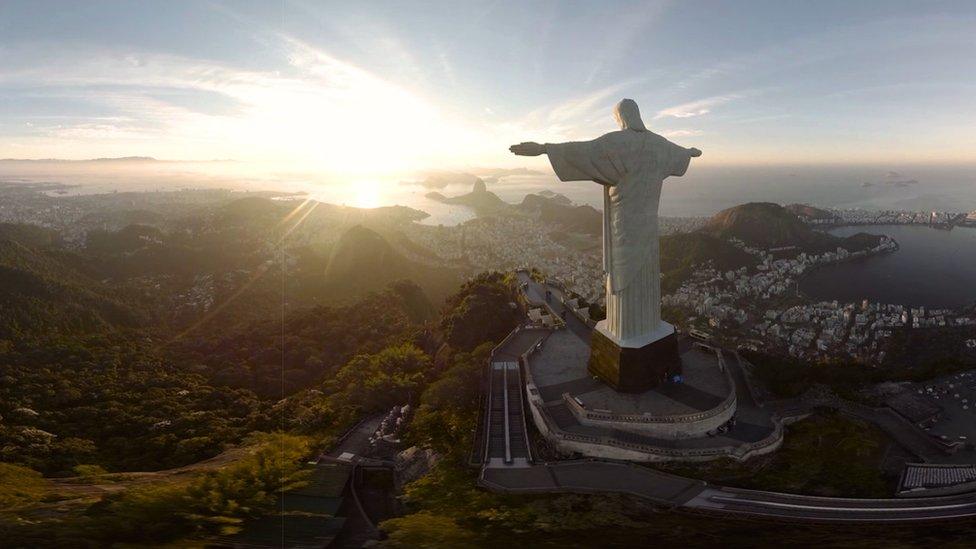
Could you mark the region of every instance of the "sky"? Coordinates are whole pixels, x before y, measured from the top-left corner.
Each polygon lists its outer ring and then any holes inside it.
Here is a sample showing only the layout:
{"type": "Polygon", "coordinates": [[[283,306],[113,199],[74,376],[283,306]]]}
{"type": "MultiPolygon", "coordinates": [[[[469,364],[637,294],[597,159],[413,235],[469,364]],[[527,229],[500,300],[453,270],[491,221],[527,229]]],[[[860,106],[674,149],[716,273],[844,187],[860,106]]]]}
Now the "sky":
{"type": "Polygon", "coordinates": [[[82,158],[136,156],[191,160],[227,159],[314,170],[339,177],[478,167],[544,167],[544,160],[511,157],[506,147],[520,141],[552,142],[592,138],[615,129],[611,107],[624,96],[637,100],[648,127],[680,144],[701,149],[707,164],[972,163],[976,154],[976,2],[826,1],[647,2],[503,1],[332,1],[137,2],[6,0],[0,3],[0,158],[82,158]]]}

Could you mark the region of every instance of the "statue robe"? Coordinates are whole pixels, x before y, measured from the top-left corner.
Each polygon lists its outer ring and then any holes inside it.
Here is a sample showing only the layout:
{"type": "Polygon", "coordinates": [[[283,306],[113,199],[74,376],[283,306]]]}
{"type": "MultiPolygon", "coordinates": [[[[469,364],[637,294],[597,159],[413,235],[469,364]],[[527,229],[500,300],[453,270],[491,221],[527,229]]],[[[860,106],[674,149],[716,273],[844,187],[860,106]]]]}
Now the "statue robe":
{"type": "Polygon", "coordinates": [[[681,176],[686,172],[691,158],[690,151],[650,131],[621,130],[609,133],[591,141],[547,144],[547,155],[556,174],[561,181],[592,180],[604,186],[603,268],[606,275],[607,299],[607,331],[618,343],[635,342],[648,337],[660,329],[660,283],[658,209],[663,179],[669,176],[681,176]]]}

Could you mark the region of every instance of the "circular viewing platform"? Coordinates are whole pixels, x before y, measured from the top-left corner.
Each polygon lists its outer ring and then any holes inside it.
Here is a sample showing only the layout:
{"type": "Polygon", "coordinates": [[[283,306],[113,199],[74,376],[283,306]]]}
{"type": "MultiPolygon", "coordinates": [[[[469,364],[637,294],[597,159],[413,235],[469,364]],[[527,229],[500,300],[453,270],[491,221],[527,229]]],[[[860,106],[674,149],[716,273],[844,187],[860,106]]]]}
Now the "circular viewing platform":
{"type": "Polygon", "coordinates": [[[562,331],[551,334],[540,350],[531,357],[527,365],[531,395],[534,389],[544,404],[564,405],[580,424],[621,430],[637,434],[672,439],[706,436],[728,422],[735,413],[736,401],[734,382],[727,371],[720,350],[697,344],[686,338],[679,338],[679,350],[682,366],[681,382],[668,381],[657,387],[641,393],[621,393],[588,374],[585,363],[590,349],[585,342],[569,332],[562,331]]]}
{"type": "Polygon", "coordinates": [[[678,336],[678,350],[681,362],[681,379],[667,381],[652,389],[638,393],[622,393],[588,373],[592,327],[564,307],[561,290],[525,279],[523,290],[527,302],[545,307],[566,321],[564,326],[552,331],[523,356],[528,408],[538,429],[558,451],[592,456],[644,461],[713,459],[725,456],[740,459],[774,450],[782,440],[782,424],[754,403],[738,369],[737,357],[733,353],[705,344],[686,336],[678,336]]]}

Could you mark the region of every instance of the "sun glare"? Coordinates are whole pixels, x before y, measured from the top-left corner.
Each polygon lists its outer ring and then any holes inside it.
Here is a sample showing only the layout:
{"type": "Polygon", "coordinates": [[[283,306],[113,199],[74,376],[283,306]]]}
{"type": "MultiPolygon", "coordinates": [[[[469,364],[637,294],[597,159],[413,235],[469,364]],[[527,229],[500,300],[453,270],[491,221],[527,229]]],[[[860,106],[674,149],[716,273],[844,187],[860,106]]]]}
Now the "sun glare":
{"type": "Polygon", "coordinates": [[[350,192],[350,201],[345,205],[361,208],[376,208],[384,205],[384,189],[381,183],[374,181],[358,181],[346,185],[350,192]]]}
{"type": "Polygon", "coordinates": [[[302,44],[295,43],[290,62],[301,74],[302,78],[284,78],[270,82],[248,82],[236,90],[236,95],[250,106],[236,132],[239,138],[249,141],[255,150],[267,150],[270,143],[276,157],[316,170],[345,175],[386,175],[401,174],[434,164],[447,153],[461,153],[477,141],[477,133],[469,131],[463,124],[448,117],[430,102],[411,91],[390,83],[369,73],[302,44]]]}

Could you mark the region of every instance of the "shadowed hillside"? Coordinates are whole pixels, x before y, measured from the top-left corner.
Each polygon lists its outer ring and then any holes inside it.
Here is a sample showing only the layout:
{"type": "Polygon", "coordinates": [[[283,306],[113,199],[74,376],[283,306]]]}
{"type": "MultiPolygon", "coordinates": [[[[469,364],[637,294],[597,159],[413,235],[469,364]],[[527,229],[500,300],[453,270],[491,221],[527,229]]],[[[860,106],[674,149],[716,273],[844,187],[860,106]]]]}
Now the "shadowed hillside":
{"type": "Polygon", "coordinates": [[[738,238],[747,244],[766,248],[784,246],[809,244],[823,240],[823,234],[814,234],[794,213],[774,203],[748,203],[720,211],[711,218],[702,230],[706,233],[725,238],[738,238]]]}
{"type": "Polygon", "coordinates": [[[143,316],[117,300],[112,289],[104,287],[72,264],[83,263],[79,258],[45,246],[54,239],[50,233],[26,226],[4,225],[0,230],[0,338],[48,335],[95,330],[107,330],[120,325],[130,325],[142,322],[143,316]]]}
{"type": "Polygon", "coordinates": [[[397,281],[348,305],[334,306],[321,305],[296,311],[287,317],[284,331],[287,335],[286,353],[282,354],[280,319],[271,317],[262,319],[236,329],[221,337],[189,337],[182,345],[180,352],[185,353],[184,361],[202,364],[204,372],[216,384],[250,389],[262,396],[289,394],[331,375],[342,364],[356,354],[375,352],[405,339],[426,322],[436,318],[436,311],[419,286],[409,281],[397,281]]]}
{"type": "Polygon", "coordinates": [[[416,282],[434,302],[438,303],[458,288],[461,281],[460,274],[450,269],[427,266],[410,260],[399,254],[383,236],[370,229],[357,225],[347,230],[333,248],[324,273],[324,295],[350,297],[380,289],[394,281],[405,279],[416,282]]]}
{"type": "Polygon", "coordinates": [[[217,209],[215,216],[219,223],[227,225],[236,225],[245,224],[249,225],[278,222],[288,211],[283,205],[265,197],[254,196],[239,199],[231,202],[217,209]]]}
{"type": "Polygon", "coordinates": [[[750,266],[756,263],[755,258],[724,240],[702,232],[680,233],[661,237],[660,242],[661,272],[663,276],[663,291],[670,291],[677,287],[690,276],[696,266],[711,261],[714,267],[721,271],[734,270],[744,266],[750,266]]]}
{"type": "Polygon", "coordinates": [[[774,203],[748,203],[724,210],[714,215],[702,230],[704,233],[723,238],[738,238],[748,245],[763,248],[772,248],[790,246],[796,246],[809,253],[820,253],[842,247],[852,251],[862,249],[867,244],[876,245],[880,237],[866,237],[858,235],[847,239],[837,237],[811,229],[790,210],[774,203]]]}
{"type": "Polygon", "coordinates": [[[591,206],[586,205],[574,206],[564,196],[556,194],[549,197],[538,194],[527,194],[518,208],[523,211],[536,214],[542,222],[557,226],[567,232],[574,233],[580,233],[598,236],[602,234],[602,213],[591,206]]]}

